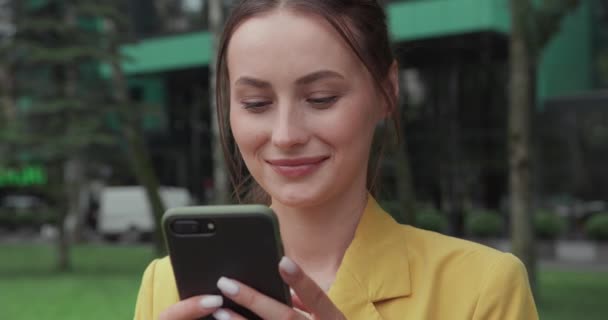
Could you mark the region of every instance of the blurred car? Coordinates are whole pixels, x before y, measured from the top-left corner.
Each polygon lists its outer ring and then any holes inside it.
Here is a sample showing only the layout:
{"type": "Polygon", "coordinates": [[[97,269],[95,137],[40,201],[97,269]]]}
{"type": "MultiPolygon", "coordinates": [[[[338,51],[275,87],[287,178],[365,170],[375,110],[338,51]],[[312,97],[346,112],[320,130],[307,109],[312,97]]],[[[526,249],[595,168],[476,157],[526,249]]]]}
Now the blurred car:
{"type": "MultiPolygon", "coordinates": [[[[120,240],[127,241],[134,241],[148,238],[154,231],[153,216],[144,188],[140,186],[121,186],[117,187],[106,187],[101,191],[99,211],[97,221],[98,232],[107,240],[112,241],[120,240]]],[[[160,187],[159,192],[166,208],[178,207],[192,205],[192,200],[191,196],[187,190],[183,188],[171,187],[160,187]]]]}

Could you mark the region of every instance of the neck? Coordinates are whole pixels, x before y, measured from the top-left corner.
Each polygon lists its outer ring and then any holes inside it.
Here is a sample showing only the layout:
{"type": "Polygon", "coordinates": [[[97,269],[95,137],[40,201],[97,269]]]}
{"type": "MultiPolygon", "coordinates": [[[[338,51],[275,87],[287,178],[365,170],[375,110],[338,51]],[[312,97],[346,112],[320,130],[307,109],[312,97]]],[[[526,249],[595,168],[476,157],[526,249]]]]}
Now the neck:
{"type": "Polygon", "coordinates": [[[343,257],[354,236],[358,224],[367,203],[367,191],[364,186],[341,194],[318,205],[310,207],[293,207],[285,206],[273,200],[273,209],[277,212],[285,253],[299,264],[306,273],[322,287],[326,289],[334,279],[343,257]]]}

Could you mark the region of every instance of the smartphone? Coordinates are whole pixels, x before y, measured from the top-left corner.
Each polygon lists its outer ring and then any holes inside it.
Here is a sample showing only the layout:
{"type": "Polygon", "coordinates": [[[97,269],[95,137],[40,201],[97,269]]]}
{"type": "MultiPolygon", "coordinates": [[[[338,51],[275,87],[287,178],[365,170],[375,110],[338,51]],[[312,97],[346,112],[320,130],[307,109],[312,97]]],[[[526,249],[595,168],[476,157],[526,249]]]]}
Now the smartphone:
{"type": "MultiPolygon", "coordinates": [[[[216,284],[221,275],[237,280],[282,303],[291,306],[291,300],[289,289],[280,276],[278,266],[283,254],[277,219],[271,208],[261,205],[224,205],[222,206],[201,206],[174,208],[167,211],[163,217],[162,226],[179,294],[181,300],[197,295],[206,294],[222,295],[216,284]]],[[[248,319],[262,319],[250,311],[225,298],[223,305],[248,319]]]]}

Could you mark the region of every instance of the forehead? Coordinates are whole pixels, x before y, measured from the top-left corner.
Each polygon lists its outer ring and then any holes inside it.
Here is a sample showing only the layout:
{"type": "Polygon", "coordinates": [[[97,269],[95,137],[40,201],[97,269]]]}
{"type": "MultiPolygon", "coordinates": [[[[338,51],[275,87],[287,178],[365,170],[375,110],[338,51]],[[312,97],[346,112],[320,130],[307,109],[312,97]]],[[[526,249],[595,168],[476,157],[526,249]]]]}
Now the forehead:
{"type": "Polygon", "coordinates": [[[245,73],[254,73],[260,75],[288,70],[292,73],[302,73],[315,71],[310,69],[336,69],[348,75],[359,72],[363,66],[345,41],[329,22],[317,15],[292,11],[287,9],[278,9],[268,13],[248,19],[240,24],[233,34],[228,47],[227,60],[230,76],[245,73]]]}

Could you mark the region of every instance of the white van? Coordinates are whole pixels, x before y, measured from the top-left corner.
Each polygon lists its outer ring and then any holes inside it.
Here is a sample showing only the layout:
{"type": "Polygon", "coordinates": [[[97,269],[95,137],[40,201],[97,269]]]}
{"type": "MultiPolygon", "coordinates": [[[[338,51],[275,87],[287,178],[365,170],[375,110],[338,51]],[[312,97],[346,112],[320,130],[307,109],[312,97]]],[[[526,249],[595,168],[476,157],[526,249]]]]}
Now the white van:
{"type": "MultiPolygon", "coordinates": [[[[98,218],[98,231],[106,240],[138,240],[146,235],[150,235],[154,232],[153,227],[153,221],[151,209],[144,188],[140,186],[121,186],[119,187],[106,187],[101,191],[98,218]]],[[[166,209],[191,205],[192,201],[190,194],[186,189],[173,187],[160,187],[159,191],[165,205],[166,209]]]]}

